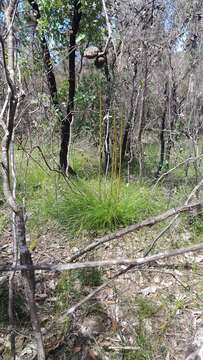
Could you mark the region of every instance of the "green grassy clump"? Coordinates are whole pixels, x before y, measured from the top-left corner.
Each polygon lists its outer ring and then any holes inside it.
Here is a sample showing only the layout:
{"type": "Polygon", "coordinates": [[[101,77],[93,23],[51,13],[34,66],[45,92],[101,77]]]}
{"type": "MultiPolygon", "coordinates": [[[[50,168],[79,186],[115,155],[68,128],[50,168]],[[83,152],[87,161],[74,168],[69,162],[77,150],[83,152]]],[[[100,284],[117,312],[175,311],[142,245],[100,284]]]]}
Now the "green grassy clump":
{"type": "MultiPolygon", "coordinates": [[[[82,179],[71,179],[71,188],[67,183],[57,172],[49,171],[42,160],[36,155],[36,161],[30,160],[26,166],[24,161],[17,159],[17,175],[18,181],[17,188],[17,192],[20,202],[24,201],[28,215],[28,230],[32,232],[34,237],[39,232],[41,227],[50,222],[61,225],[72,236],[78,235],[82,232],[95,234],[114,230],[118,228],[144,219],[149,216],[154,215],[162,211],[166,208],[165,201],[165,197],[158,187],[153,192],[147,184],[138,182],[131,184],[126,184],[120,179],[108,179],[99,177],[98,171],[96,176],[87,180],[88,174],[82,179]]],[[[83,166],[80,167],[84,169],[87,160],[82,158],[83,166]]]]}
{"type": "Polygon", "coordinates": [[[78,300],[78,298],[81,294],[82,288],[86,286],[94,287],[98,286],[102,284],[102,273],[99,269],[94,268],[90,269],[84,269],[72,271],[65,272],[59,275],[56,288],[55,293],[57,297],[56,305],[55,307],[56,311],[60,311],[67,308],[75,298],[78,300]]]}
{"type": "Polygon", "coordinates": [[[137,314],[140,320],[145,320],[143,319],[151,318],[157,315],[161,308],[161,306],[156,304],[155,302],[147,298],[145,298],[141,296],[138,296],[135,301],[137,306],[137,314]]]}
{"type": "Polygon", "coordinates": [[[59,311],[63,310],[65,307],[67,308],[69,304],[71,295],[73,294],[74,290],[74,286],[75,276],[72,271],[68,272],[65,272],[60,275],[57,283],[56,290],[57,301],[56,304],[56,310],[59,311]]]}
{"type": "Polygon", "coordinates": [[[102,283],[102,274],[100,270],[96,268],[91,268],[89,269],[84,269],[78,270],[77,274],[77,278],[78,278],[81,284],[81,286],[87,286],[96,287],[101,285],[102,283]]]}
{"type": "Polygon", "coordinates": [[[125,226],[133,222],[140,221],[151,215],[153,215],[165,209],[164,196],[159,190],[152,192],[148,186],[140,183],[130,184],[126,184],[117,180],[103,180],[95,179],[88,182],[81,180],[77,182],[77,191],[71,191],[67,189],[59,194],[56,206],[52,204],[48,205],[51,215],[72,234],[76,235],[83,231],[92,232],[96,233],[101,232],[111,231],[121,226],[125,226]]]}
{"type": "Polygon", "coordinates": [[[49,210],[47,207],[48,204],[54,204],[56,197],[56,193],[60,187],[60,183],[56,186],[57,180],[57,174],[50,172],[45,169],[41,168],[39,165],[32,161],[30,161],[28,167],[22,168],[18,167],[18,174],[17,193],[20,203],[25,202],[26,212],[28,215],[28,219],[27,224],[30,231],[34,231],[40,230],[40,227],[49,221],[49,210]]]}
{"type": "Polygon", "coordinates": [[[139,349],[135,350],[124,350],[123,357],[124,360],[151,360],[152,358],[152,354],[153,352],[151,340],[144,332],[145,331],[140,331],[138,335],[137,333],[136,340],[136,347],[139,349]]]}

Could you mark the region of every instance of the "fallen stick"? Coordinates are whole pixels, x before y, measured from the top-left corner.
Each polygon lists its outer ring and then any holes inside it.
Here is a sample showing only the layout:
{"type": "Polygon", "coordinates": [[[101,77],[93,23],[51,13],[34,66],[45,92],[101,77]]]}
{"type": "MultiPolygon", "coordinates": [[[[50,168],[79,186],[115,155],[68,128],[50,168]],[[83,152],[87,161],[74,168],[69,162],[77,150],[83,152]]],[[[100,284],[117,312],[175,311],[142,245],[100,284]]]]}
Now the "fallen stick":
{"type": "Polygon", "coordinates": [[[41,270],[48,271],[55,271],[59,272],[87,268],[103,267],[118,266],[122,266],[120,265],[129,266],[134,266],[132,267],[143,265],[160,260],[176,256],[185,254],[190,252],[194,252],[203,250],[203,243],[195,245],[167,251],[159,253],[154,255],[143,257],[136,259],[120,259],[97,261],[91,261],[71,263],[61,264],[53,265],[55,264],[49,264],[45,263],[28,266],[29,265],[15,265],[17,266],[9,265],[4,265],[0,266],[0,272],[19,271],[41,270]]]}
{"type": "Polygon", "coordinates": [[[74,261],[83,255],[91,251],[105,243],[112,241],[112,240],[120,238],[125,235],[134,231],[137,231],[145,227],[149,227],[161,222],[169,218],[178,214],[190,211],[201,206],[201,202],[197,202],[192,204],[185,204],[182,206],[175,208],[173,208],[165,212],[154,217],[149,218],[139,223],[133,224],[128,226],[113,233],[103,236],[105,237],[97,238],[91,243],[84,248],[80,250],[79,250],[68,259],[68,262],[72,262],[74,261]]]}

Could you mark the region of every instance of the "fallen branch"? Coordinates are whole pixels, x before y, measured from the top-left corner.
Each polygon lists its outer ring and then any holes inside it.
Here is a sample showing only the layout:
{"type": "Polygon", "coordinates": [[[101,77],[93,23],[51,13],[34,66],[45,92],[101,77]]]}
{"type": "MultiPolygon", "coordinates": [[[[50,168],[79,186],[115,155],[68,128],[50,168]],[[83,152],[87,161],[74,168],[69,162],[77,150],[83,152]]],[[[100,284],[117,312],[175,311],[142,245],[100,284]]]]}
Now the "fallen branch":
{"type": "Polygon", "coordinates": [[[93,261],[82,262],[62,264],[58,264],[58,265],[42,263],[43,264],[29,265],[19,265],[15,266],[11,265],[4,265],[0,266],[0,272],[9,271],[24,271],[37,270],[52,271],[56,271],[60,272],[78,269],[100,267],[104,267],[125,265],[130,266],[138,266],[143,265],[160,260],[176,256],[185,254],[190,252],[194,252],[203,250],[203,243],[202,243],[188,247],[181,248],[167,251],[153,255],[136,259],[117,259],[113,260],[93,261]]]}
{"type": "Polygon", "coordinates": [[[100,238],[96,238],[92,243],[88,245],[83,249],[79,250],[68,259],[68,262],[72,262],[74,261],[83,255],[89,252],[105,243],[112,241],[112,240],[120,238],[125,235],[134,231],[137,231],[145,227],[149,227],[154,225],[167,219],[180,213],[182,213],[190,211],[201,206],[201,202],[197,202],[197,203],[190,204],[186,204],[177,208],[173,208],[165,212],[154,217],[149,218],[139,223],[134,224],[130,225],[129,226],[100,238]]]}
{"type": "MultiPolygon", "coordinates": [[[[144,255],[146,256],[149,255],[149,254],[156,244],[159,239],[167,232],[176,221],[178,218],[180,214],[178,213],[170,222],[158,235],[152,242],[148,249],[146,250],[144,255]]],[[[188,205],[189,203],[199,190],[203,184],[203,179],[201,179],[198,184],[194,187],[192,191],[189,195],[187,199],[184,204],[184,205],[188,205]]]]}
{"type": "MultiPolygon", "coordinates": [[[[157,255],[141,258],[142,262],[143,263],[139,262],[139,263],[140,264],[134,263],[121,270],[114,275],[108,280],[100,286],[98,287],[80,301],[66,311],[63,315],[71,315],[79,308],[85,303],[91,299],[97,294],[108,286],[115,280],[119,277],[125,274],[131,270],[137,270],[139,265],[139,270],[141,265],[146,264],[145,259],[148,263],[159,260],[161,259],[156,257],[160,254],[157,254],[157,255]],[[147,260],[154,258],[154,260],[150,261],[147,260]],[[157,258],[155,260],[154,256],[155,257],[157,258]]],[[[178,250],[175,250],[171,252],[168,252],[168,255],[173,253],[177,251],[178,250]]],[[[181,251],[184,249],[182,248],[183,249],[177,249],[181,251]]],[[[169,257],[173,256],[174,255],[170,255],[169,257]]],[[[202,248],[198,250],[202,250],[202,248]]],[[[162,256],[164,254],[163,252],[162,256]]],[[[181,253],[177,254],[180,255],[180,254],[181,253]]],[[[167,256],[165,257],[166,258],[167,258],[167,256]]]]}

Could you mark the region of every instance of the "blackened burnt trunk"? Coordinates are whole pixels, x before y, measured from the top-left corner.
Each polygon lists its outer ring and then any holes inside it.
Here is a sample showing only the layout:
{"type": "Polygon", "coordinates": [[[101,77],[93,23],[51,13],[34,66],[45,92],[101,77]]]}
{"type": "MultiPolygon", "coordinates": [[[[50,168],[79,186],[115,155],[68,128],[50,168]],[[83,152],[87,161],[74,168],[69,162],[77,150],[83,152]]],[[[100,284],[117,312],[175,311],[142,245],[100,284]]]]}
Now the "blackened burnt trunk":
{"type": "Polygon", "coordinates": [[[73,121],[74,111],[74,104],[76,84],[75,58],[76,48],[76,38],[79,28],[81,16],[80,8],[81,6],[80,1],[76,0],[74,2],[73,9],[72,20],[69,38],[69,90],[68,97],[67,112],[67,116],[62,120],[61,127],[61,137],[60,160],[60,167],[63,172],[65,172],[70,169],[68,165],[68,158],[69,148],[71,137],[71,125],[73,121]]]}
{"type": "MultiPolygon", "coordinates": [[[[47,80],[47,83],[49,90],[50,95],[54,106],[59,112],[60,115],[61,113],[59,105],[56,80],[53,68],[53,65],[48,45],[46,38],[44,33],[43,33],[40,39],[40,43],[42,52],[44,66],[47,80]]],[[[36,0],[28,0],[28,1],[31,6],[33,11],[34,11],[34,14],[37,24],[41,16],[38,4],[36,0]]]]}
{"type": "MultiPolygon", "coordinates": [[[[45,34],[43,32],[40,38],[40,42],[44,65],[47,82],[51,99],[58,116],[61,126],[61,134],[64,134],[65,139],[66,138],[64,129],[64,125],[69,119],[64,119],[64,115],[60,105],[58,94],[56,78],[54,73],[53,64],[48,44],[45,34]]],[[[64,171],[66,171],[67,165],[67,159],[65,163],[61,161],[63,156],[66,160],[68,157],[68,146],[66,146],[67,151],[64,146],[64,141],[61,141],[60,158],[60,168],[64,171]],[[62,148],[65,150],[63,154],[62,148]]],[[[36,0],[28,0],[28,1],[32,8],[37,24],[41,17],[40,10],[38,4],[36,0]]],[[[69,99],[71,99],[73,99],[72,102],[74,101],[75,90],[75,66],[70,66],[69,64],[70,68],[69,74],[70,72],[74,72],[72,86],[74,90],[71,95],[69,90],[69,99]]],[[[73,46],[74,54],[69,58],[69,62],[75,62],[75,59],[73,59],[75,56],[75,45],[73,46]]],[[[70,48],[71,44],[76,42],[76,36],[73,36],[70,40],[70,48]]],[[[70,167],[68,169],[71,174],[76,174],[70,167]]],[[[71,110],[67,109],[67,118],[71,110]]],[[[67,138],[68,144],[70,140],[70,134],[67,138]]],[[[68,105],[71,101],[69,100],[68,105]]],[[[70,79],[72,77],[69,75],[70,79]]],[[[74,21],[74,16],[73,19],[74,21]]],[[[71,84],[71,80],[70,83],[71,84]]]]}

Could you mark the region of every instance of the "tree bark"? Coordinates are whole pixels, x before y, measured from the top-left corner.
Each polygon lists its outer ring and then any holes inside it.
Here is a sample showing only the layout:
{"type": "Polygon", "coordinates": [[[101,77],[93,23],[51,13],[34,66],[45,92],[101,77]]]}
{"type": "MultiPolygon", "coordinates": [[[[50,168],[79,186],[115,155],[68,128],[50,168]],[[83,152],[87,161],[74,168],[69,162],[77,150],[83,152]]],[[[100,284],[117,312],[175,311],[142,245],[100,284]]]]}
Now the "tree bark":
{"type": "Polygon", "coordinates": [[[104,172],[106,176],[108,175],[110,164],[111,159],[110,148],[110,115],[111,95],[111,78],[110,76],[108,63],[106,58],[105,64],[104,66],[104,70],[106,81],[106,90],[105,111],[106,113],[104,117],[104,172]]]}
{"type": "Polygon", "coordinates": [[[81,4],[79,0],[75,0],[74,5],[71,24],[69,44],[69,92],[68,97],[67,114],[66,118],[62,120],[61,127],[61,136],[60,159],[60,166],[61,170],[65,173],[68,168],[68,160],[69,150],[71,138],[71,126],[73,121],[74,113],[74,105],[76,85],[75,63],[76,43],[76,38],[79,28],[81,18],[81,14],[80,7],[81,9],[81,4]]]}
{"type": "Polygon", "coordinates": [[[127,150],[128,152],[129,144],[129,134],[131,127],[132,120],[134,116],[135,112],[135,106],[134,102],[136,90],[136,86],[137,68],[137,61],[134,65],[134,73],[132,83],[132,89],[130,105],[130,109],[124,132],[123,137],[121,153],[121,163],[123,163],[125,156],[127,150]]]}
{"type": "MultiPolygon", "coordinates": [[[[45,35],[46,34],[42,34],[42,36],[40,39],[40,43],[42,51],[43,60],[47,81],[47,82],[50,94],[54,107],[59,111],[59,115],[62,119],[62,114],[59,103],[58,97],[56,80],[55,75],[53,69],[53,65],[48,45],[45,35]]],[[[34,12],[34,15],[37,23],[41,16],[38,4],[36,0],[28,0],[28,1],[34,12]]]]}
{"type": "MultiPolygon", "coordinates": [[[[70,34],[69,55],[69,96],[66,116],[65,117],[61,109],[59,100],[56,80],[53,68],[53,64],[45,34],[43,34],[40,40],[41,48],[42,50],[43,60],[49,91],[54,107],[57,112],[61,126],[61,142],[59,160],[60,168],[65,174],[66,170],[71,175],[77,175],[74,171],[68,164],[68,154],[70,139],[71,128],[71,124],[73,119],[74,103],[75,91],[76,84],[75,67],[75,59],[76,37],[77,33],[79,29],[79,25],[81,16],[80,9],[80,1],[75,1],[74,9],[74,13],[72,19],[72,29],[70,34]]],[[[37,1],[35,0],[28,0],[34,12],[36,20],[37,22],[41,17],[41,16],[37,1]]]]}
{"type": "Polygon", "coordinates": [[[146,120],[145,112],[146,113],[145,108],[147,92],[147,85],[148,69],[148,65],[147,52],[146,45],[143,45],[145,53],[145,57],[144,62],[145,60],[144,71],[144,78],[143,80],[144,82],[142,91],[141,102],[140,114],[138,124],[138,130],[137,143],[138,147],[139,167],[139,176],[142,177],[143,171],[143,165],[144,160],[143,155],[143,145],[142,140],[145,122],[146,120]]]}
{"type": "MultiPolygon", "coordinates": [[[[2,161],[3,189],[5,198],[12,212],[13,230],[13,239],[14,259],[13,263],[16,265],[18,258],[18,250],[20,254],[20,264],[31,267],[32,263],[31,255],[26,245],[25,224],[23,210],[16,201],[15,193],[16,179],[15,175],[14,152],[13,144],[14,138],[14,132],[17,110],[22,96],[21,91],[19,91],[16,83],[15,68],[14,64],[15,58],[14,30],[13,25],[15,17],[15,13],[18,2],[17,0],[11,0],[7,5],[5,12],[5,23],[7,34],[5,38],[0,35],[0,41],[2,49],[3,61],[5,76],[7,83],[7,95],[0,118],[0,124],[4,132],[4,133],[1,145],[2,149],[2,161]],[[5,49],[4,43],[7,45],[5,49]]],[[[22,271],[22,274],[24,281],[25,292],[28,304],[30,307],[31,320],[37,345],[38,357],[39,360],[45,360],[45,355],[39,320],[38,319],[34,296],[34,287],[35,283],[34,276],[34,270],[22,271]]],[[[11,321],[11,326],[14,326],[14,313],[13,315],[14,301],[13,283],[14,278],[10,278],[9,297],[9,317],[11,321]]],[[[12,327],[11,332],[11,340],[12,358],[16,359],[15,350],[15,335],[12,327]]]]}
{"type": "Polygon", "coordinates": [[[160,173],[162,169],[164,164],[165,154],[165,146],[166,148],[165,139],[166,121],[167,110],[168,98],[168,86],[167,81],[165,85],[164,96],[165,99],[164,104],[164,109],[161,121],[161,125],[160,140],[160,159],[158,167],[156,174],[156,178],[158,178],[160,173]]]}
{"type": "MultiPolygon", "coordinates": [[[[37,315],[37,311],[34,294],[35,294],[35,281],[34,270],[30,270],[28,271],[22,270],[22,274],[24,286],[25,293],[30,312],[31,321],[35,339],[37,344],[38,360],[45,360],[45,355],[43,341],[40,327],[40,323],[37,315]]],[[[20,260],[20,264],[25,266],[32,267],[33,265],[32,259],[26,243],[26,235],[25,224],[23,208],[19,207],[19,210],[15,217],[16,239],[17,243],[19,247],[20,260]]]]}
{"type": "Polygon", "coordinates": [[[172,85],[168,84],[168,99],[169,119],[169,124],[168,128],[169,132],[168,137],[168,142],[167,140],[165,155],[166,167],[169,168],[170,159],[171,151],[172,148],[174,143],[174,137],[173,133],[175,126],[177,115],[177,106],[178,108],[177,101],[177,86],[175,82],[174,75],[174,71],[171,62],[171,58],[169,55],[169,61],[171,73],[171,84],[172,85]]]}

